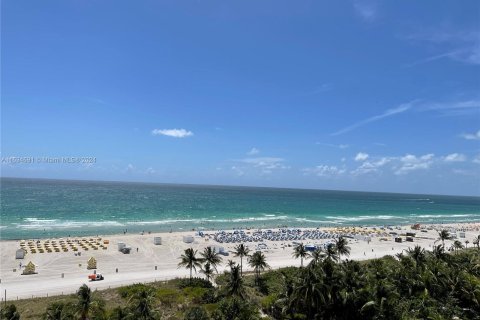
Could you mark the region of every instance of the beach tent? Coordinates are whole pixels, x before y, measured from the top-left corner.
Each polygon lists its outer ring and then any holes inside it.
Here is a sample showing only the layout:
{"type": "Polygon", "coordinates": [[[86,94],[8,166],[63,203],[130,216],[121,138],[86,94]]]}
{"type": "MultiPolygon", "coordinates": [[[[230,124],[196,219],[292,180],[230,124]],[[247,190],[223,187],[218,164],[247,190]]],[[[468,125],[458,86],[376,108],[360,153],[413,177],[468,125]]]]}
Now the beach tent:
{"type": "Polygon", "coordinates": [[[224,254],[222,253],[226,252],[224,247],[215,245],[211,245],[213,246],[208,246],[217,253],[224,254]]]}
{"type": "Polygon", "coordinates": [[[16,259],[24,259],[26,253],[25,249],[21,248],[21,249],[16,250],[16,259]]]}
{"type": "Polygon", "coordinates": [[[88,260],[87,265],[87,269],[96,269],[97,267],[97,262],[95,258],[93,257],[92,257],[88,260]]]}
{"type": "Polygon", "coordinates": [[[193,243],[194,241],[194,237],[190,235],[187,235],[183,236],[183,242],[186,243],[193,243]]]}
{"type": "Polygon", "coordinates": [[[162,238],[160,237],[154,237],[154,244],[157,245],[161,245],[162,243],[162,238]]]}
{"type": "Polygon", "coordinates": [[[25,267],[25,268],[22,274],[25,275],[37,274],[36,273],[35,268],[37,267],[30,261],[25,267]]]}

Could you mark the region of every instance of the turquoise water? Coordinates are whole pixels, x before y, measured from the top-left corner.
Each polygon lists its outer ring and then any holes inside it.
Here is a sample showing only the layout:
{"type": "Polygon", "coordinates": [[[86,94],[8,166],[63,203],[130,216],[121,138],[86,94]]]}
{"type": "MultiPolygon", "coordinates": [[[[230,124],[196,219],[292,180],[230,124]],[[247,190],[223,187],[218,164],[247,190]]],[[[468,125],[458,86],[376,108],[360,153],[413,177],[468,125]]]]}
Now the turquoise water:
{"type": "Polygon", "coordinates": [[[306,226],[311,227],[330,225],[387,225],[420,222],[440,223],[480,221],[480,197],[470,197],[359,192],[239,187],[177,185],[133,183],[44,180],[1,178],[1,192],[0,239],[10,239],[122,233],[126,228],[129,232],[160,231],[244,227],[306,226]]]}

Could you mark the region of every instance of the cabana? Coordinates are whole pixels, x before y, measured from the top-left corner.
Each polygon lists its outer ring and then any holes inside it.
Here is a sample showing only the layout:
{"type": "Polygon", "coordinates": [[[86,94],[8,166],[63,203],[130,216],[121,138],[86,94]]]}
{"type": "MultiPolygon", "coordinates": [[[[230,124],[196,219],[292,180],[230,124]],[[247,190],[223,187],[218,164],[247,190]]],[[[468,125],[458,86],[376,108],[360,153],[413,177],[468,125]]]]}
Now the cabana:
{"type": "Polygon", "coordinates": [[[193,243],[194,241],[194,237],[190,235],[187,235],[183,236],[183,242],[186,243],[193,243]]]}
{"type": "Polygon", "coordinates": [[[17,250],[16,251],[16,259],[24,259],[26,253],[25,249],[21,248],[17,250]]]}

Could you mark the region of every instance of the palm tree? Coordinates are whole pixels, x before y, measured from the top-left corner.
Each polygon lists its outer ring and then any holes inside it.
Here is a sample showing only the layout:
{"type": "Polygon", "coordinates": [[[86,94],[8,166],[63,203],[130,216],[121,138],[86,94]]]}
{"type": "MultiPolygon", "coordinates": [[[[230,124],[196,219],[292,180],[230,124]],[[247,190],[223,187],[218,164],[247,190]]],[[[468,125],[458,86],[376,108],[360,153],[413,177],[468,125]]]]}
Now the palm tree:
{"type": "Polygon", "coordinates": [[[329,243],[326,248],[325,255],[328,260],[333,261],[338,261],[338,257],[337,250],[334,244],[333,243],[329,243]]]}
{"type": "Polygon", "coordinates": [[[201,259],[196,257],[197,251],[192,249],[193,248],[189,248],[184,251],[184,252],[185,253],[180,256],[181,261],[178,265],[178,267],[185,267],[186,269],[190,269],[190,283],[192,280],[192,270],[197,270],[197,266],[200,269],[202,260],[201,259]]]}
{"type": "Polygon", "coordinates": [[[93,301],[91,289],[85,284],[83,284],[79,289],[77,292],[78,302],[77,307],[80,319],[84,320],[88,319],[88,317],[90,310],[92,306],[92,299],[93,301]]]}
{"type": "Polygon", "coordinates": [[[311,267],[318,265],[325,256],[324,252],[323,252],[322,248],[318,247],[311,253],[311,256],[312,260],[310,261],[309,266],[313,266],[311,267]]]}
{"type": "Polygon", "coordinates": [[[343,237],[339,237],[335,242],[336,251],[340,260],[342,255],[349,257],[348,256],[350,255],[350,251],[351,249],[348,245],[348,241],[347,239],[343,237]]]}
{"type": "Polygon", "coordinates": [[[236,267],[236,264],[233,260],[229,259],[227,263],[227,265],[231,270],[235,265],[236,267]]]}
{"type": "Polygon", "coordinates": [[[202,272],[206,277],[209,282],[214,272],[214,270],[210,267],[210,263],[208,262],[203,266],[205,267],[200,270],[201,274],[202,272]]]}
{"type": "Polygon", "coordinates": [[[261,272],[265,270],[267,268],[269,268],[269,266],[266,262],[266,258],[264,254],[260,251],[256,251],[252,256],[250,256],[248,261],[250,266],[254,269],[255,273],[255,283],[258,284],[259,277],[261,272]]]}
{"type": "Polygon", "coordinates": [[[438,231],[439,236],[439,240],[443,241],[442,242],[442,246],[445,247],[444,241],[447,240],[451,240],[452,238],[448,230],[444,229],[442,229],[439,233],[438,231]]]}
{"type": "Polygon", "coordinates": [[[225,287],[227,296],[231,296],[236,297],[245,298],[245,290],[243,282],[243,279],[240,273],[240,267],[237,265],[231,268],[231,272],[228,274],[230,275],[226,283],[225,287]]]}
{"type": "Polygon", "coordinates": [[[132,298],[132,305],[134,314],[137,318],[145,320],[150,320],[157,319],[155,310],[153,308],[155,296],[155,291],[150,288],[143,288],[135,294],[132,298]]]}
{"type": "Polygon", "coordinates": [[[447,257],[444,247],[441,245],[437,245],[436,247],[435,245],[432,251],[433,256],[434,255],[436,259],[443,260],[447,257]]]}
{"type": "Polygon", "coordinates": [[[298,258],[300,257],[301,261],[301,267],[303,267],[303,259],[309,257],[310,254],[307,251],[303,243],[301,243],[294,248],[293,257],[297,259],[298,258]]]}
{"type": "Polygon", "coordinates": [[[243,277],[243,257],[248,257],[250,252],[250,249],[242,243],[235,247],[235,251],[234,253],[235,257],[240,257],[241,261],[240,266],[240,272],[243,277]]]}
{"type": "Polygon", "coordinates": [[[277,305],[281,307],[281,314],[287,316],[287,319],[294,319],[295,307],[294,305],[295,301],[293,298],[293,294],[295,286],[293,277],[289,276],[284,270],[280,271],[283,281],[282,291],[279,293],[278,298],[279,298],[276,302],[277,305]]]}
{"type": "Polygon", "coordinates": [[[477,249],[480,250],[480,234],[478,237],[474,238],[473,242],[472,243],[477,246],[477,249]]]}
{"type": "Polygon", "coordinates": [[[292,294],[292,304],[300,310],[305,311],[307,319],[316,319],[316,314],[321,312],[321,306],[326,305],[326,302],[328,291],[323,282],[323,273],[319,270],[315,270],[311,268],[306,268],[301,271],[298,282],[294,287],[292,294]]]}
{"type": "Polygon", "coordinates": [[[223,259],[222,258],[218,252],[213,248],[209,246],[204,249],[204,252],[201,253],[202,259],[204,262],[208,262],[218,274],[217,268],[217,265],[221,263],[223,259]]]}
{"type": "Polygon", "coordinates": [[[465,248],[468,248],[468,244],[471,242],[469,240],[465,240],[465,248]]]}
{"type": "Polygon", "coordinates": [[[458,240],[455,240],[452,246],[452,247],[455,251],[456,253],[459,249],[463,249],[464,247],[462,243],[458,240]]]}
{"type": "Polygon", "coordinates": [[[44,316],[45,320],[63,320],[73,318],[73,314],[70,314],[68,309],[68,305],[63,302],[54,302],[51,304],[47,306],[46,312],[44,316]]]}
{"type": "Polygon", "coordinates": [[[418,245],[414,245],[416,246],[413,249],[409,248],[407,252],[410,257],[415,261],[417,266],[421,266],[422,263],[425,262],[425,249],[424,249],[418,245]]]}

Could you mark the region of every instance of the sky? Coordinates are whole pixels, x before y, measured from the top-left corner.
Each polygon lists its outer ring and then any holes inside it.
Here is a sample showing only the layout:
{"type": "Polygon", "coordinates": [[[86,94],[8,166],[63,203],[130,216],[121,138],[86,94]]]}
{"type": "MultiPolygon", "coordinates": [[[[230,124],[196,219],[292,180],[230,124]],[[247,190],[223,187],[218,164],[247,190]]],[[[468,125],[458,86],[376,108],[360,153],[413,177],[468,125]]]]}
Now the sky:
{"type": "Polygon", "coordinates": [[[23,177],[282,187],[463,195],[480,195],[480,3],[476,1],[385,1],[365,0],[343,1],[190,1],[54,0],[44,1],[4,0],[1,12],[1,175],[5,177],[23,177]]]}

